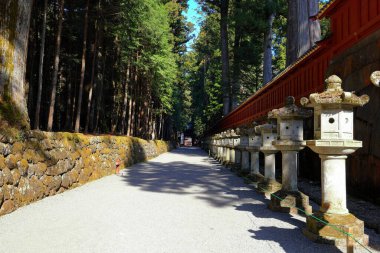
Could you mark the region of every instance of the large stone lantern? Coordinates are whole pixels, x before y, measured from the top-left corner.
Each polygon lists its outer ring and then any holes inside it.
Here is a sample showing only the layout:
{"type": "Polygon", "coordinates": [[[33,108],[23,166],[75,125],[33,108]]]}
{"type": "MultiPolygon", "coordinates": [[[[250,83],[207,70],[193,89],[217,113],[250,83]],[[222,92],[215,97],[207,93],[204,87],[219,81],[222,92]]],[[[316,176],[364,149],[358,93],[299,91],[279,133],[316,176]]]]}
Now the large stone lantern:
{"type": "Polygon", "coordinates": [[[314,108],[314,118],[315,140],[310,140],[306,142],[307,146],[320,155],[321,161],[321,175],[322,201],[320,210],[312,215],[331,224],[331,226],[327,226],[319,222],[309,215],[307,218],[307,227],[303,233],[313,240],[320,242],[327,242],[344,243],[346,239],[345,235],[336,231],[333,226],[343,228],[352,228],[352,233],[354,237],[363,243],[367,243],[368,238],[364,233],[364,223],[349,212],[346,205],[346,157],[362,146],[362,142],[353,139],[353,108],[365,105],[369,100],[368,95],[357,96],[353,93],[343,91],[341,79],[335,75],[329,77],[326,81],[327,88],[324,92],[311,94],[308,98],[301,98],[301,105],[314,108]]]}
{"type": "Polygon", "coordinates": [[[266,123],[268,124],[260,125],[255,127],[255,131],[261,133],[262,141],[262,145],[259,150],[264,154],[265,163],[264,180],[258,184],[258,191],[264,193],[269,198],[270,194],[275,192],[281,188],[281,184],[278,183],[275,178],[275,153],[279,152],[276,147],[272,145],[272,142],[277,139],[277,133],[276,129],[277,129],[276,125],[271,123],[266,123]]]}
{"type": "Polygon", "coordinates": [[[268,118],[273,118],[277,119],[278,140],[271,142],[275,147],[282,152],[282,186],[281,190],[275,193],[276,197],[272,195],[269,208],[275,211],[298,213],[299,208],[310,214],[313,211],[310,205],[308,196],[298,191],[297,181],[298,163],[298,152],[306,146],[306,143],[303,139],[303,121],[304,119],[312,116],[313,112],[296,106],[294,97],[287,97],[285,107],[273,110],[268,114],[268,118]]]}

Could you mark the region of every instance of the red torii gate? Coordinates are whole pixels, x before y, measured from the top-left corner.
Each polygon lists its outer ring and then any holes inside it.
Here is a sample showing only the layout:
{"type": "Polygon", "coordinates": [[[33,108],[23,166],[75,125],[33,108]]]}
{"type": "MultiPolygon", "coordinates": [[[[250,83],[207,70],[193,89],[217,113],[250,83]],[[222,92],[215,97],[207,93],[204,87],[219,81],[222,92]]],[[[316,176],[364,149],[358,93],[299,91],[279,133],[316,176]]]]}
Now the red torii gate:
{"type": "MultiPolygon", "coordinates": [[[[380,29],[380,0],[333,0],[324,7],[316,17],[317,19],[330,18],[331,34],[328,38],[320,42],[294,63],[289,66],[265,86],[259,90],[238,107],[215,124],[207,133],[210,134],[247,124],[253,121],[263,119],[270,110],[281,107],[286,96],[294,96],[297,102],[302,97],[314,92],[321,92],[324,88],[324,83],[325,75],[331,60],[369,35],[380,29]]],[[[369,75],[366,84],[369,85],[369,75]]]]}

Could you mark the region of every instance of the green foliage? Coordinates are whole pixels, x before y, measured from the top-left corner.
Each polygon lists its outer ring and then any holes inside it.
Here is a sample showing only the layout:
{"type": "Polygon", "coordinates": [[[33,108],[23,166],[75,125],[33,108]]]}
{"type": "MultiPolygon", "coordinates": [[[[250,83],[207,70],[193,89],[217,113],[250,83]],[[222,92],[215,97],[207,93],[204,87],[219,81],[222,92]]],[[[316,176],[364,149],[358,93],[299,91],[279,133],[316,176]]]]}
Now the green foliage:
{"type": "MultiPolygon", "coordinates": [[[[230,77],[233,83],[237,83],[239,88],[237,92],[238,103],[242,103],[262,86],[264,41],[264,35],[267,29],[267,20],[270,13],[275,13],[275,20],[273,26],[273,71],[275,75],[285,68],[286,58],[286,28],[287,0],[231,0],[229,8],[229,54],[231,70],[230,77]]],[[[222,106],[221,64],[220,43],[220,24],[219,1],[209,0],[198,0],[206,16],[202,24],[200,33],[193,46],[193,55],[194,61],[190,75],[190,83],[192,87],[193,105],[193,123],[196,135],[201,135],[218,120],[222,118],[222,106]]]]}

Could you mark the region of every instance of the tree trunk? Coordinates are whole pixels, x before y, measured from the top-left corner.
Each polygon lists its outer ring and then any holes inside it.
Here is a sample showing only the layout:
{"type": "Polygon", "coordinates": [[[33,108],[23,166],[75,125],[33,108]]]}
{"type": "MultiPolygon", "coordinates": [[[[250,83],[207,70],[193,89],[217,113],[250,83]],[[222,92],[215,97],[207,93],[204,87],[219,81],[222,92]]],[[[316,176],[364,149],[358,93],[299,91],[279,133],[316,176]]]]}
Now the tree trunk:
{"type": "Polygon", "coordinates": [[[50,97],[50,101],[48,117],[47,131],[52,131],[53,122],[56,96],[56,91],[58,76],[59,65],[60,59],[61,35],[62,31],[63,16],[64,6],[64,0],[60,0],[59,7],[58,25],[57,28],[56,47],[54,59],[54,66],[52,80],[52,87],[50,97]]]}
{"type": "Polygon", "coordinates": [[[69,80],[67,84],[67,98],[66,113],[65,126],[65,130],[71,130],[71,126],[72,126],[71,122],[72,108],[72,83],[72,75],[70,71],[69,74],[68,78],[69,80]]]}
{"type": "Polygon", "coordinates": [[[273,32],[272,27],[273,29],[273,23],[275,16],[274,12],[270,13],[267,18],[267,29],[265,33],[264,44],[264,52],[263,73],[263,81],[264,85],[270,81],[270,79],[271,81],[273,76],[272,69],[272,50],[273,32]]]}
{"type": "Polygon", "coordinates": [[[220,22],[221,42],[222,74],[223,97],[223,114],[226,115],[230,112],[230,95],[229,72],[229,60],[228,51],[229,53],[228,46],[228,12],[229,0],[223,0],[225,1],[221,1],[221,17],[220,22]]]}
{"type": "MultiPolygon", "coordinates": [[[[233,69],[231,89],[231,110],[235,109],[237,107],[238,103],[238,97],[240,89],[240,84],[239,80],[240,72],[240,66],[239,51],[242,32],[240,25],[237,21],[235,24],[235,35],[233,49],[233,55],[234,59],[233,64],[233,69]]],[[[235,19],[237,20],[241,6],[241,2],[240,0],[236,0],[235,3],[235,19]]]]}
{"type": "Polygon", "coordinates": [[[123,102],[122,112],[121,123],[121,128],[120,130],[121,134],[125,134],[126,123],[126,119],[128,106],[128,93],[129,75],[129,63],[127,67],[126,75],[124,83],[123,102]]]}
{"type": "MultiPolygon", "coordinates": [[[[129,85],[129,92],[130,96],[128,104],[128,114],[127,131],[127,136],[131,136],[131,129],[132,107],[133,102],[132,89],[132,85],[129,85]]],[[[130,69],[129,71],[131,76],[130,76],[129,80],[132,80],[132,70],[130,65],[130,69]]]]}
{"type": "Polygon", "coordinates": [[[38,73],[39,75],[38,80],[37,97],[35,115],[34,123],[34,127],[35,129],[39,129],[40,119],[39,121],[40,116],[41,102],[42,89],[43,79],[43,73],[44,57],[45,45],[46,31],[47,13],[48,1],[46,0],[44,2],[43,20],[41,38],[40,52],[39,65],[39,69],[38,73]]]}
{"type": "Polygon", "coordinates": [[[288,13],[287,48],[287,65],[289,65],[296,61],[296,60],[314,46],[316,42],[320,40],[321,33],[320,29],[319,20],[310,20],[310,17],[316,15],[319,9],[318,0],[288,0],[288,13]]]}
{"type": "MultiPolygon", "coordinates": [[[[94,130],[99,132],[99,123],[102,99],[102,95],[98,95],[96,101],[96,116],[94,126],[94,130]]],[[[104,52],[104,55],[102,69],[102,74],[100,79],[99,82],[98,94],[103,94],[104,80],[105,71],[106,65],[106,52],[104,52]]]]}
{"type": "MultiPolygon", "coordinates": [[[[102,20],[100,20],[99,25],[98,46],[98,53],[97,58],[98,58],[96,66],[97,66],[97,73],[93,88],[95,97],[95,101],[92,101],[91,107],[90,118],[90,123],[89,125],[90,131],[94,131],[96,129],[95,126],[95,113],[97,108],[98,100],[100,99],[101,93],[99,92],[100,88],[99,86],[101,82],[103,82],[105,63],[105,53],[103,41],[104,41],[104,24],[102,20]]],[[[99,3],[100,5],[100,0],[99,3]]]]}
{"type": "MultiPolygon", "coordinates": [[[[23,127],[29,128],[29,120],[27,111],[26,100],[27,94],[25,94],[25,78],[26,68],[28,39],[31,13],[33,1],[27,0],[0,0],[0,55],[3,57],[0,57],[0,107],[4,103],[11,103],[13,108],[20,116],[17,125],[23,127]]],[[[0,118],[4,117],[0,113],[0,118]]]]}
{"type": "Polygon", "coordinates": [[[96,21],[95,24],[95,29],[96,31],[94,44],[92,49],[93,53],[91,74],[90,89],[89,87],[88,99],[87,110],[85,126],[85,133],[87,133],[89,128],[90,120],[91,108],[93,91],[95,76],[96,58],[98,50],[98,36],[99,32],[98,21],[96,21]]]}
{"type": "Polygon", "coordinates": [[[31,16],[32,17],[29,35],[28,55],[27,57],[28,61],[27,66],[29,66],[28,75],[28,97],[27,106],[29,115],[31,116],[30,120],[34,122],[34,118],[32,118],[33,115],[34,117],[35,105],[35,93],[36,93],[34,85],[35,75],[35,70],[34,72],[36,59],[35,60],[36,55],[36,51],[38,47],[37,42],[37,33],[37,16],[38,16],[37,12],[37,8],[33,8],[31,16]]]}
{"type": "Polygon", "coordinates": [[[82,58],[81,71],[81,75],[79,89],[78,95],[77,110],[75,122],[75,126],[74,131],[79,133],[80,129],[80,125],[81,113],[82,102],[83,90],[85,74],[86,60],[87,39],[88,22],[89,4],[89,0],[87,0],[85,16],[84,25],[84,32],[83,45],[82,58]]]}

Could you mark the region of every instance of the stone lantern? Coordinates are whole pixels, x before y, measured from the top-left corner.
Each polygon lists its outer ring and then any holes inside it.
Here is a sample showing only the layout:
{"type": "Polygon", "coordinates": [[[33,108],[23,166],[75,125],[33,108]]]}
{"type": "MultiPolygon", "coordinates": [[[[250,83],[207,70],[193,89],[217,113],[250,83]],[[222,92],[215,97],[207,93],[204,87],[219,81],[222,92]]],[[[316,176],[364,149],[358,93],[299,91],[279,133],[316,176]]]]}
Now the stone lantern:
{"type": "Polygon", "coordinates": [[[221,156],[221,148],[220,150],[221,144],[221,134],[219,133],[217,134],[216,135],[216,152],[215,159],[219,161],[221,156]]]}
{"type": "Polygon", "coordinates": [[[226,147],[225,149],[226,144],[227,132],[221,132],[220,147],[220,155],[219,160],[222,164],[225,160],[226,156],[226,147]]]}
{"type": "Polygon", "coordinates": [[[257,126],[257,122],[254,122],[249,130],[249,142],[248,147],[246,147],[247,150],[250,154],[251,158],[250,169],[250,173],[249,177],[252,181],[254,184],[263,180],[264,179],[263,175],[260,174],[259,167],[260,169],[259,160],[259,156],[260,148],[262,144],[262,139],[260,130],[259,132],[255,132],[255,126],[257,126]]]}
{"type": "Polygon", "coordinates": [[[308,196],[298,191],[297,181],[298,163],[298,152],[306,146],[306,143],[303,139],[303,119],[307,118],[312,116],[313,112],[296,106],[294,97],[287,97],[285,107],[273,110],[268,113],[268,118],[273,118],[277,119],[277,127],[279,135],[277,140],[272,143],[282,154],[282,189],[274,194],[278,197],[271,196],[271,201],[269,208],[275,211],[298,213],[298,207],[309,214],[313,211],[310,205],[308,196]]]}
{"type": "Polygon", "coordinates": [[[272,145],[272,142],[277,139],[277,135],[276,130],[277,129],[276,125],[271,123],[266,123],[268,124],[260,125],[255,127],[255,131],[261,133],[262,141],[262,145],[259,150],[264,154],[265,164],[264,180],[258,184],[258,191],[264,193],[269,198],[270,194],[275,192],[281,188],[281,184],[278,183],[275,178],[275,155],[278,151],[276,147],[272,145]]]}
{"type": "MultiPolygon", "coordinates": [[[[304,106],[313,107],[315,115],[314,119],[315,133],[315,140],[310,140],[306,142],[307,146],[320,155],[321,161],[321,173],[322,201],[320,210],[312,215],[337,227],[351,229],[354,237],[363,243],[368,243],[368,238],[364,233],[364,223],[348,212],[346,204],[346,157],[362,146],[362,142],[353,139],[353,108],[364,105],[370,101],[368,95],[357,96],[353,93],[343,91],[342,86],[342,81],[339,77],[334,75],[329,77],[326,81],[327,88],[324,92],[311,94],[309,98],[302,98],[300,103],[304,106]]],[[[336,231],[333,227],[322,224],[308,215],[307,220],[307,226],[304,230],[304,234],[313,240],[320,242],[335,242],[335,244],[344,243],[346,239],[345,235],[336,231]]]]}
{"type": "Polygon", "coordinates": [[[234,130],[234,137],[233,141],[234,151],[234,163],[231,169],[235,169],[240,168],[241,162],[241,153],[239,149],[240,143],[240,132],[239,128],[238,128],[234,130]]]}
{"type": "Polygon", "coordinates": [[[229,145],[228,145],[230,152],[229,156],[230,159],[228,164],[225,165],[229,166],[234,166],[235,162],[235,157],[236,153],[235,148],[235,139],[238,137],[234,129],[231,129],[230,132],[229,145]]]}
{"type": "Polygon", "coordinates": [[[248,129],[244,127],[245,128],[239,128],[238,130],[240,137],[240,143],[238,147],[239,150],[241,154],[241,166],[237,169],[241,169],[244,173],[245,172],[249,173],[249,153],[246,149],[246,148],[249,144],[248,129]]]}
{"type": "Polygon", "coordinates": [[[224,144],[225,152],[225,159],[223,163],[223,164],[227,166],[229,165],[231,161],[230,157],[231,151],[231,146],[230,146],[232,138],[231,137],[231,130],[227,130],[226,133],[225,146],[224,144]]]}

